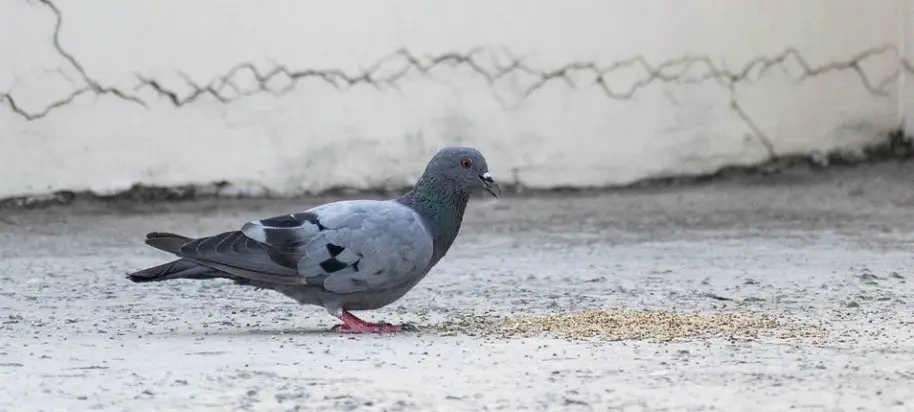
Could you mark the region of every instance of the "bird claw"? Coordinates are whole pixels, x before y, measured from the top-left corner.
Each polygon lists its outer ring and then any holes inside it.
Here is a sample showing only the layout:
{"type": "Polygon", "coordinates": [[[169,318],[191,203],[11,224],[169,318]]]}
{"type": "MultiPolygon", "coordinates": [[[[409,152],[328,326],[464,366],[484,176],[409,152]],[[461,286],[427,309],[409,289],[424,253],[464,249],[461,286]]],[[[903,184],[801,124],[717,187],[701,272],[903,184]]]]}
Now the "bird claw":
{"type": "Polygon", "coordinates": [[[344,323],[332,327],[330,331],[341,333],[395,333],[409,331],[416,331],[419,329],[414,325],[405,323],[400,325],[395,325],[385,322],[381,322],[375,323],[367,322],[359,318],[345,310],[340,310],[336,316],[344,323]]]}
{"type": "Polygon", "coordinates": [[[395,325],[385,322],[380,322],[378,323],[352,324],[339,324],[332,327],[330,331],[338,333],[351,333],[355,334],[368,333],[393,333],[419,331],[415,325],[407,323],[395,325]]]}

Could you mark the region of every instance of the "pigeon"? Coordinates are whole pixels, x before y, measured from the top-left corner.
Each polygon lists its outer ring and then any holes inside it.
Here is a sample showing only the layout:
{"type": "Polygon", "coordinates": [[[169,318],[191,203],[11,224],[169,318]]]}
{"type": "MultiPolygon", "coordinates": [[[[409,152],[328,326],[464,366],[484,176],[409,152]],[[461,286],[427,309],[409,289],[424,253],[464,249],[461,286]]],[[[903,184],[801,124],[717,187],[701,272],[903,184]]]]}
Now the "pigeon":
{"type": "Polygon", "coordinates": [[[414,187],[401,197],[385,200],[344,200],[328,203],[300,212],[247,222],[239,229],[196,239],[162,231],[148,233],[145,241],[147,245],[175,255],[180,259],[127,274],[128,279],[137,283],[184,279],[230,279],[236,284],[276,291],[304,305],[321,306],[342,322],[330,330],[343,333],[393,333],[416,329],[410,324],[371,323],[357,317],[349,311],[376,310],[395,302],[416,286],[445,255],[457,237],[470,196],[475,190],[485,190],[497,198],[502,191],[490,173],[486,160],[478,148],[453,146],[443,148],[433,155],[414,187]]]}

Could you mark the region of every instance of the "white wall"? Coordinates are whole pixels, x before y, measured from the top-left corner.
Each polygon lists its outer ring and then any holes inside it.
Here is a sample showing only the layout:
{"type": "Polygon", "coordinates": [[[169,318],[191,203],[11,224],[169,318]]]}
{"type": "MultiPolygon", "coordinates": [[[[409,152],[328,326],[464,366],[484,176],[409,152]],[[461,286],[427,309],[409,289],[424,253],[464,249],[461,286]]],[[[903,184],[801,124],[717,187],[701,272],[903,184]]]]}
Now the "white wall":
{"type": "Polygon", "coordinates": [[[228,180],[240,191],[294,194],[337,186],[360,188],[407,185],[417,177],[429,155],[442,144],[463,143],[481,147],[500,180],[538,187],[624,184],[649,177],[712,172],[723,166],[759,163],[772,156],[859,147],[880,139],[902,122],[901,109],[909,107],[899,73],[906,4],[914,0],[465,0],[457,1],[155,0],[52,0],[59,15],[43,0],[0,0],[0,91],[6,92],[0,105],[0,197],[68,190],[118,191],[133,184],[174,185],[228,180]],[[294,81],[284,73],[271,76],[277,68],[298,74],[294,81]]]}

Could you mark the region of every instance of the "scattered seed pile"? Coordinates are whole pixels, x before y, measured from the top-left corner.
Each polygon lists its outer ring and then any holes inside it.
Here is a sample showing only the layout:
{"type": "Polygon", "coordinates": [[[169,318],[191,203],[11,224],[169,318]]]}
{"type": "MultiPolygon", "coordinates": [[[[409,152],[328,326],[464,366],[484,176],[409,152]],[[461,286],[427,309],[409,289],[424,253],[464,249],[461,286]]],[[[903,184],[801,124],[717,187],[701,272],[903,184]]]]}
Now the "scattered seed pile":
{"type": "Polygon", "coordinates": [[[739,313],[687,314],[664,311],[634,310],[589,310],[585,312],[538,315],[515,315],[511,316],[473,315],[437,325],[438,331],[443,334],[466,334],[474,336],[515,337],[527,337],[546,334],[573,340],[594,339],[613,341],[624,340],[643,340],[664,342],[694,338],[713,338],[756,339],[763,336],[781,338],[818,337],[823,331],[822,325],[799,325],[784,321],[773,315],[739,313]]]}

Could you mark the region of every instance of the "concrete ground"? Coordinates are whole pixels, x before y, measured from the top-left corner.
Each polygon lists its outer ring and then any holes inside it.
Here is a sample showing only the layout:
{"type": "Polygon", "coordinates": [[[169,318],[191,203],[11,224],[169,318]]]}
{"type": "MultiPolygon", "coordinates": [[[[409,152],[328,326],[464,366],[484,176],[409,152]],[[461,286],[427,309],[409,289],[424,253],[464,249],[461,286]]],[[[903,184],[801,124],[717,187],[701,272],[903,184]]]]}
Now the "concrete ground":
{"type": "Polygon", "coordinates": [[[165,261],[169,256],[143,245],[143,234],[154,229],[199,236],[235,228],[247,220],[305,209],[317,200],[241,200],[159,204],[81,204],[36,210],[2,210],[0,218],[0,411],[100,410],[357,410],[388,411],[573,410],[764,411],[913,410],[914,400],[914,163],[884,163],[824,172],[790,170],[781,174],[687,187],[573,195],[519,196],[473,202],[453,250],[413,292],[384,310],[360,314],[369,319],[419,322],[424,331],[394,336],[340,336],[324,331],[336,321],[320,308],[302,307],[273,292],[237,287],[225,281],[178,281],[156,284],[131,284],[123,273],[165,261]],[[434,324],[483,311],[496,314],[573,312],[593,308],[654,308],[686,313],[757,312],[824,326],[823,336],[746,339],[694,338],[664,343],[647,340],[570,340],[547,336],[511,337],[437,333],[434,324]]]}

